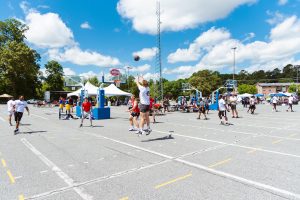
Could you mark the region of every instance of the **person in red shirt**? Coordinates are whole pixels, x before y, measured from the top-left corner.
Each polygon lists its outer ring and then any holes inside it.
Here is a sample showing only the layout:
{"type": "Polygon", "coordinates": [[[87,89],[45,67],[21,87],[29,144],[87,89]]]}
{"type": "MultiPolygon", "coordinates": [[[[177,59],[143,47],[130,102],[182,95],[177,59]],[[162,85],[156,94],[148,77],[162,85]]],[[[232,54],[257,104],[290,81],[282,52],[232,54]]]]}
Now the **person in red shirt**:
{"type": "Polygon", "coordinates": [[[90,103],[87,97],[84,100],[83,104],[82,102],[82,117],[80,127],[84,126],[83,125],[83,120],[88,117],[89,117],[90,121],[90,126],[93,127],[92,122],[92,106],[91,101],[90,103]]]}
{"type": "Polygon", "coordinates": [[[140,114],[140,110],[138,106],[138,99],[133,95],[131,98],[131,103],[132,105],[130,109],[129,108],[130,116],[129,120],[130,122],[130,126],[129,131],[135,131],[139,129],[138,118],[140,114]],[[133,126],[135,125],[136,127],[133,126]]]}
{"type": "Polygon", "coordinates": [[[150,114],[152,114],[153,122],[154,123],[156,123],[155,116],[155,109],[154,111],[155,107],[154,109],[155,100],[151,97],[150,98],[150,114]]]}

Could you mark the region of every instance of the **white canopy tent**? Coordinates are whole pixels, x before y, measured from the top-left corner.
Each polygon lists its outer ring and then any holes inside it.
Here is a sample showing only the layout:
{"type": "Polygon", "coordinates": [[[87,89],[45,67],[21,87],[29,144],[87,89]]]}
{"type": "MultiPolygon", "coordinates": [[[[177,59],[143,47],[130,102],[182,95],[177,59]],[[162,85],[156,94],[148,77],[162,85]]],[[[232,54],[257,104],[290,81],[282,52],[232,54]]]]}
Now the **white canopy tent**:
{"type": "MultiPolygon", "coordinates": [[[[86,90],[87,91],[89,96],[93,96],[97,95],[97,90],[98,88],[89,82],[87,82],[84,86],[84,90],[86,90]]],[[[74,96],[80,96],[80,94],[82,89],[83,88],[79,89],[78,90],[71,93],[67,94],[67,97],[74,96]]]]}
{"type": "Polygon", "coordinates": [[[130,96],[133,94],[125,92],[121,90],[113,84],[112,84],[107,87],[103,88],[105,91],[105,96],[109,97],[114,96],[130,96]]]}
{"type": "Polygon", "coordinates": [[[253,94],[245,93],[238,96],[242,98],[249,97],[253,96],[253,94]]]}
{"type": "MultiPolygon", "coordinates": [[[[123,91],[118,88],[113,84],[112,84],[107,87],[103,88],[105,92],[105,96],[109,97],[114,96],[131,96],[131,93],[128,93],[123,91]]],[[[84,86],[84,90],[86,90],[89,96],[96,96],[98,88],[90,83],[91,82],[87,82],[84,86]]],[[[73,96],[79,96],[81,92],[81,89],[77,90],[77,91],[67,94],[68,97],[73,96]]]]}

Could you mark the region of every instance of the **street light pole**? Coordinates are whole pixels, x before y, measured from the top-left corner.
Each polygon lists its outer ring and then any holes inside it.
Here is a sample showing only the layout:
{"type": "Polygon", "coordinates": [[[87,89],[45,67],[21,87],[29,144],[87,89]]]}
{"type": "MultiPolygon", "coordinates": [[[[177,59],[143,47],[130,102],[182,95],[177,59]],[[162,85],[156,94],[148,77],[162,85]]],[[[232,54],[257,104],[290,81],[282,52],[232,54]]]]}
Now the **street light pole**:
{"type": "Polygon", "coordinates": [[[235,80],[235,54],[237,47],[233,47],[232,50],[233,48],[233,58],[234,56],[233,61],[233,80],[235,80]]]}
{"type": "Polygon", "coordinates": [[[299,69],[300,65],[293,65],[294,69],[295,67],[297,71],[297,75],[296,82],[297,82],[296,87],[296,91],[298,94],[298,89],[299,77],[298,79],[299,75],[298,77],[299,69]]]}

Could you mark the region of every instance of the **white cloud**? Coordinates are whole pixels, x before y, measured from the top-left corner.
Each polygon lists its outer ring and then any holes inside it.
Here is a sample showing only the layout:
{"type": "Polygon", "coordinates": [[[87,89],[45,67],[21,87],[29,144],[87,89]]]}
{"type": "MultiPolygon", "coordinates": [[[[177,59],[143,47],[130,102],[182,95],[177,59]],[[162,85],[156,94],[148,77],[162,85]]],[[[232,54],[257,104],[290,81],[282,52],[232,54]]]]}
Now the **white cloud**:
{"type": "MultiPolygon", "coordinates": [[[[28,41],[38,47],[47,49],[48,54],[49,58],[62,62],[68,62],[79,65],[92,65],[102,67],[107,67],[119,65],[120,61],[116,58],[110,56],[106,56],[99,53],[95,51],[86,50],[82,50],[79,45],[74,39],[73,33],[71,29],[65,24],[58,14],[54,13],[48,13],[42,14],[37,11],[33,9],[29,9],[29,4],[26,2],[22,2],[20,5],[24,11],[26,16],[24,22],[30,28],[25,34],[28,41]]],[[[87,27],[88,23],[83,26],[87,27]]]]}
{"type": "Polygon", "coordinates": [[[246,69],[250,71],[258,69],[268,70],[276,68],[281,68],[288,64],[292,64],[296,62],[295,59],[300,52],[300,19],[295,16],[292,16],[287,18],[282,22],[278,24],[270,30],[270,33],[266,41],[255,41],[245,44],[244,41],[237,40],[230,37],[219,42],[209,48],[201,47],[199,44],[200,50],[197,51],[204,52],[196,65],[192,66],[183,66],[170,70],[165,70],[165,73],[176,74],[179,76],[184,76],[191,75],[192,73],[202,69],[219,70],[223,69],[227,71],[232,71],[233,61],[233,52],[232,47],[237,47],[236,52],[236,65],[237,73],[241,69],[246,69]]]}
{"type": "Polygon", "coordinates": [[[92,29],[92,28],[89,24],[88,22],[85,22],[83,23],[79,26],[83,29],[92,29]]]}
{"type": "Polygon", "coordinates": [[[75,46],[70,48],[65,48],[63,52],[57,49],[52,49],[48,51],[49,57],[52,59],[63,62],[70,62],[79,65],[93,65],[101,67],[107,67],[120,65],[120,61],[116,58],[99,54],[98,52],[86,50],[84,51],[79,48],[79,47],[75,46]]]}
{"type": "Polygon", "coordinates": [[[288,3],[288,0],[278,0],[278,4],[280,5],[284,5],[288,3]]]}
{"type": "Polygon", "coordinates": [[[98,78],[102,76],[99,74],[94,73],[96,72],[90,71],[88,72],[79,74],[79,76],[83,77],[84,79],[88,79],[96,76],[98,79],[100,79],[98,78]]]}
{"type": "Polygon", "coordinates": [[[46,76],[46,69],[44,68],[40,68],[39,71],[43,73],[42,74],[45,78],[46,76]]]}
{"type": "Polygon", "coordinates": [[[139,56],[141,60],[151,60],[155,57],[158,50],[156,47],[151,47],[153,48],[143,48],[142,50],[132,53],[133,57],[134,55],[138,55],[139,56]]]}
{"type": "Polygon", "coordinates": [[[154,80],[158,80],[159,74],[155,73],[148,73],[150,72],[143,74],[142,76],[144,79],[149,81],[150,79],[154,80]]]}
{"type": "MultiPolygon", "coordinates": [[[[77,73],[70,68],[63,68],[64,75],[69,76],[77,75],[75,74],[77,73]]],[[[43,76],[46,77],[47,77],[46,72],[46,68],[42,68],[38,71],[42,72],[43,76]]]]}
{"type": "Polygon", "coordinates": [[[129,71],[134,73],[135,72],[141,73],[144,72],[148,71],[152,68],[151,67],[149,64],[145,64],[145,65],[134,67],[130,66],[126,66],[125,68],[127,71],[127,67],[131,67],[129,69],[129,71]]]}
{"type": "Polygon", "coordinates": [[[67,46],[71,46],[75,44],[73,34],[72,32],[61,19],[57,13],[51,13],[41,14],[35,11],[28,11],[30,12],[26,15],[25,22],[30,29],[24,34],[29,42],[39,47],[44,48],[57,48],[67,46]]]}
{"type": "Polygon", "coordinates": [[[172,53],[168,56],[168,62],[170,63],[183,62],[195,61],[199,59],[201,55],[201,47],[205,50],[209,50],[210,49],[215,45],[220,43],[221,42],[230,38],[230,33],[225,29],[219,28],[221,29],[217,29],[213,27],[207,31],[203,33],[197,38],[194,41],[189,47],[188,49],[177,49],[176,52],[172,53]]]}
{"type": "Polygon", "coordinates": [[[245,39],[242,40],[242,42],[245,42],[250,40],[254,38],[255,37],[255,33],[251,32],[247,34],[245,39]]]}
{"type": "Polygon", "coordinates": [[[285,14],[283,14],[278,11],[277,11],[274,13],[270,11],[267,11],[267,15],[268,15],[272,18],[270,18],[265,21],[271,25],[275,25],[280,23],[285,20],[286,17],[283,15],[285,14]]]}
{"type": "Polygon", "coordinates": [[[26,13],[29,11],[29,3],[26,1],[22,1],[19,5],[23,12],[26,13]]]}
{"type": "MultiPolygon", "coordinates": [[[[213,21],[224,18],[236,8],[239,6],[246,4],[255,3],[257,0],[231,0],[224,3],[220,4],[220,0],[188,0],[184,1],[180,0],[164,0],[160,2],[161,12],[161,22],[162,20],[161,29],[163,31],[178,31],[197,27],[200,24],[213,21]]],[[[155,34],[157,29],[156,8],[156,4],[157,0],[151,0],[143,1],[143,3],[139,0],[119,0],[117,7],[117,11],[122,17],[131,21],[134,29],[140,33],[144,33],[155,34]]]]}
{"type": "Polygon", "coordinates": [[[64,68],[63,67],[64,75],[68,76],[72,76],[76,75],[76,72],[74,71],[70,68],[64,68]]]}

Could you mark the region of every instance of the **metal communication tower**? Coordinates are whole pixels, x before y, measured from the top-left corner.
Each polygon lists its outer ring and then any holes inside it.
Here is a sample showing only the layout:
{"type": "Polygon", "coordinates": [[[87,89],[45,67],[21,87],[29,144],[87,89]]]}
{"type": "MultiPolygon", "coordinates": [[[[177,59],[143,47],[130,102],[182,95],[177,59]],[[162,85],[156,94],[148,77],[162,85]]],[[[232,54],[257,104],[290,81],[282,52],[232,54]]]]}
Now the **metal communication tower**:
{"type": "Polygon", "coordinates": [[[156,61],[155,74],[157,74],[159,75],[158,79],[159,84],[158,85],[158,94],[159,99],[163,100],[163,95],[164,97],[163,90],[163,83],[162,70],[161,53],[161,31],[160,27],[161,23],[160,16],[161,13],[160,8],[160,3],[161,2],[157,1],[156,9],[157,21],[157,44],[156,61]]]}

